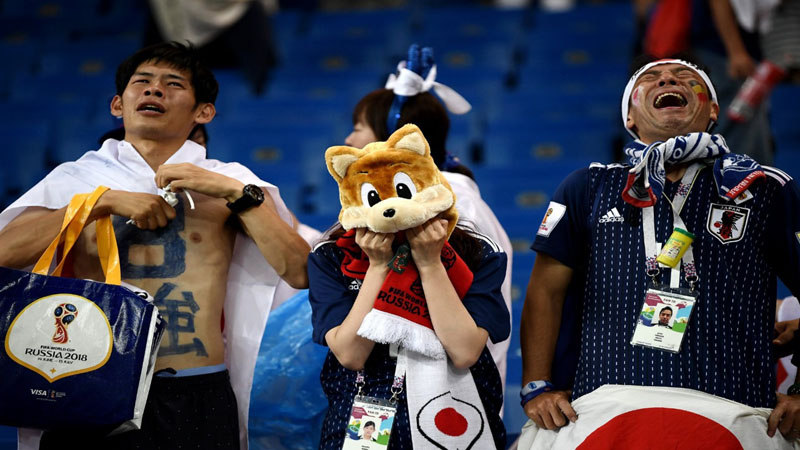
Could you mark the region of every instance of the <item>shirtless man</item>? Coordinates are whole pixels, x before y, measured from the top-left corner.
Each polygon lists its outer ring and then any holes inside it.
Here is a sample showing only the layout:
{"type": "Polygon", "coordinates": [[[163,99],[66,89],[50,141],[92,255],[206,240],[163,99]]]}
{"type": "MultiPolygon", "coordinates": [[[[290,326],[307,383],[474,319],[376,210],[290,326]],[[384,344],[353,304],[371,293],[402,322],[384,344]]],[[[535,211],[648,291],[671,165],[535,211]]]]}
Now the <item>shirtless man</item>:
{"type": "MultiPolygon", "coordinates": [[[[245,420],[250,385],[235,393],[244,412],[237,415],[237,401],[225,367],[226,351],[220,324],[224,322],[229,352],[240,351],[230,342],[242,328],[239,317],[256,320],[256,326],[263,327],[279,276],[294,288],[307,288],[306,261],[310,246],[292,229],[290,215],[274,186],[262,181],[242,165],[205,159],[205,149],[187,139],[195,125],[212,121],[218,85],[212,73],[200,63],[194,50],[177,43],[165,43],[142,49],[120,65],[116,78],[117,94],[110,103],[111,114],[124,119],[125,141],[106,140],[99,151],[86,153],[79,161],[62,164],[0,215],[0,266],[24,268],[34,263],[58,231],[68,202],[74,193],[87,192],[102,184],[112,188],[101,196],[89,220],[112,213],[120,252],[123,280],[151,293],[167,325],[157,360],[156,372],[144,416],[143,429],[107,438],[95,432],[69,438],[79,440],[84,448],[144,448],[148,449],[203,448],[238,449],[240,440],[239,420],[245,420]],[[173,208],[159,194],[168,185],[180,200],[173,208]],[[261,314],[242,313],[242,303],[261,314]],[[185,194],[190,192],[195,206],[192,210],[185,194]]],[[[88,226],[75,249],[74,276],[103,280],[92,226],[88,226]]],[[[56,448],[64,444],[56,435],[45,433],[41,448],[56,448]]],[[[252,378],[252,362],[248,374],[230,374],[232,380],[252,378]]]]}

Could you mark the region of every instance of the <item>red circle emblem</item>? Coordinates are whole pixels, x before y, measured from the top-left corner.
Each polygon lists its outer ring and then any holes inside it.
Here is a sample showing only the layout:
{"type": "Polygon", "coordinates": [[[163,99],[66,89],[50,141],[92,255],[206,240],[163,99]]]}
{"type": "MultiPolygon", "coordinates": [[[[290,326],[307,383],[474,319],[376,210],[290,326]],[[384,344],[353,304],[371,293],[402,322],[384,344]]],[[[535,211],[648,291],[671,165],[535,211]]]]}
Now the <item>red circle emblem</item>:
{"type": "Polygon", "coordinates": [[[464,434],[468,427],[468,423],[465,417],[453,408],[448,407],[439,411],[435,416],[434,421],[437,429],[443,433],[450,436],[460,436],[464,434]]]}
{"type": "Polygon", "coordinates": [[[707,450],[711,448],[718,450],[743,450],[741,443],[731,431],[714,421],[689,411],[667,408],[644,408],[618,415],[591,433],[577,448],[581,450],[636,450],[644,448],[651,450],[707,450]]]}

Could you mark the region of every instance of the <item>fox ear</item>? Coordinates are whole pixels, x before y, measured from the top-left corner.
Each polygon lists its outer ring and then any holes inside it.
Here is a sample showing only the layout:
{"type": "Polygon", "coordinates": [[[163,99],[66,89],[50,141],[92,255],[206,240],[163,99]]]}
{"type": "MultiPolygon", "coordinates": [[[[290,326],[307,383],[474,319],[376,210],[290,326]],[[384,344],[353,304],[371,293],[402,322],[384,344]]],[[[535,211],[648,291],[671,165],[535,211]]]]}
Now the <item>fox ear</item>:
{"type": "Polygon", "coordinates": [[[396,149],[412,151],[420,155],[425,156],[430,154],[429,146],[422,133],[416,125],[411,124],[407,124],[391,135],[387,141],[387,146],[396,149]]]}
{"type": "Polygon", "coordinates": [[[342,180],[345,177],[347,170],[353,162],[357,161],[363,152],[361,149],[345,146],[335,146],[327,149],[325,156],[326,164],[329,172],[334,179],[340,184],[342,180]]]}

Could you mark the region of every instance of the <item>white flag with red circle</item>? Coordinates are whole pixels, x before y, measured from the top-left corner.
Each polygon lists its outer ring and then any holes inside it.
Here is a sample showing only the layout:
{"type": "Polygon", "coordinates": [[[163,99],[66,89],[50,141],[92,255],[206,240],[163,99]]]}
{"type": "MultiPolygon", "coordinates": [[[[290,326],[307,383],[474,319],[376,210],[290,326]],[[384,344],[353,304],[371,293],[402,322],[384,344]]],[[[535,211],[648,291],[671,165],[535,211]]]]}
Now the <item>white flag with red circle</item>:
{"type": "Polygon", "coordinates": [[[767,434],[767,418],[772,410],[765,408],[754,408],[726,399],[690,389],[663,387],[606,385],[574,401],[572,405],[578,416],[577,421],[555,431],[538,429],[531,420],[523,427],[518,450],[570,449],[591,450],[671,450],[675,449],[730,450],[800,450],[797,441],[788,441],[778,431],[771,439],[767,434]]]}

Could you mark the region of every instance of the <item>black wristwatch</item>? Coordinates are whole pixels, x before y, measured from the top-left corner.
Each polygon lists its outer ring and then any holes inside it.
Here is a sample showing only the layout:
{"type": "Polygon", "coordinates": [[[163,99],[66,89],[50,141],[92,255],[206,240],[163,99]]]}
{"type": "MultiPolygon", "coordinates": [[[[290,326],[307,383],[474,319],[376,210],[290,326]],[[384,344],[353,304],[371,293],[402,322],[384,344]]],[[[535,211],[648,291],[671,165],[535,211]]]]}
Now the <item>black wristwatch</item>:
{"type": "Polygon", "coordinates": [[[264,194],[260,187],[252,184],[244,185],[242,197],[233,202],[227,202],[226,206],[234,213],[238,214],[252,207],[260,205],[264,200],[264,194]]]}

